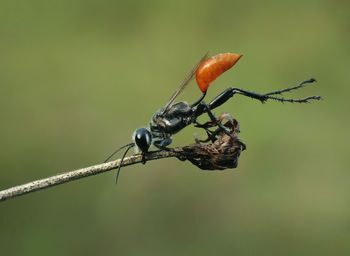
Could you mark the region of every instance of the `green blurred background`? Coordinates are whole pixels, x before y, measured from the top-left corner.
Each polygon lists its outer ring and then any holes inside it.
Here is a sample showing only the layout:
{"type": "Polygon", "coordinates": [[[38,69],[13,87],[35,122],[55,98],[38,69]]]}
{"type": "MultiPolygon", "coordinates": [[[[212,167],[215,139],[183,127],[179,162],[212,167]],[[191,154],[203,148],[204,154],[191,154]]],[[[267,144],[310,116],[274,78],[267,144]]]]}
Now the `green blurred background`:
{"type": "MultiPolygon", "coordinates": [[[[95,176],[0,203],[0,255],[298,255],[350,255],[350,236],[349,109],[350,5],[348,1],[154,1],[35,1],[1,0],[0,5],[0,143],[0,189],[69,170],[99,163],[114,149],[129,142],[133,129],[146,125],[154,112],[164,104],[188,71],[204,53],[237,52],[245,55],[234,68],[220,77],[209,90],[208,101],[230,85],[260,92],[265,92],[293,85],[311,77],[318,78],[318,84],[296,92],[291,96],[323,95],[324,101],[306,105],[270,103],[264,104],[237,96],[215,112],[229,111],[241,122],[241,138],[249,148],[241,156],[238,169],[219,172],[202,172],[189,163],[170,158],[123,169],[118,186],[114,184],[115,172],[95,176]]],[[[174,146],[192,143],[195,129],[189,127],[176,136],[174,146]]],[[[181,98],[193,102],[200,94],[194,82],[181,98]]]]}

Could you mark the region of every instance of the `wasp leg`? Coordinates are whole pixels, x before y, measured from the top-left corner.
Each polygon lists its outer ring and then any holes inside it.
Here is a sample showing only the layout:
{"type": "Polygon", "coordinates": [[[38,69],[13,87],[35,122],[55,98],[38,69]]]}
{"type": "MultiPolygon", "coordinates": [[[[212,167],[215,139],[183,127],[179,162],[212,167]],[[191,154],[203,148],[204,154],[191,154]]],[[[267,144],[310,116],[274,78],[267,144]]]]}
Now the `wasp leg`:
{"type": "Polygon", "coordinates": [[[202,124],[200,124],[196,119],[194,122],[194,126],[198,128],[202,128],[206,130],[210,128],[214,127],[217,125],[212,121],[208,121],[202,124]]]}
{"type": "Polygon", "coordinates": [[[206,132],[208,137],[204,140],[197,140],[200,142],[207,142],[209,141],[214,142],[217,140],[217,136],[222,132],[223,132],[229,136],[232,136],[232,132],[239,132],[239,123],[228,113],[222,113],[217,119],[214,115],[210,110],[207,105],[203,102],[201,102],[194,112],[195,114],[200,113],[207,112],[211,120],[203,124],[198,123],[196,119],[195,121],[194,119],[195,127],[203,128],[206,132]],[[212,131],[208,129],[213,127],[219,127],[214,131],[212,131]],[[221,123],[227,118],[227,122],[224,124],[221,123]]]}
{"type": "Polygon", "coordinates": [[[200,128],[204,129],[207,135],[207,138],[205,140],[201,140],[197,138],[195,138],[195,141],[198,143],[202,142],[203,143],[210,141],[214,142],[216,139],[216,135],[213,134],[214,132],[208,129],[217,126],[211,121],[209,121],[203,124],[201,124],[196,121],[194,121],[194,125],[196,128],[200,128]]]}
{"type": "Polygon", "coordinates": [[[204,143],[211,141],[213,144],[217,139],[216,134],[213,133],[215,132],[208,130],[210,129],[205,129],[207,136],[207,138],[203,140],[199,139],[196,135],[195,137],[195,141],[197,144],[204,143]]]}
{"type": "Polygon", "coordinates": [[[215,130],[214,132],[207,129],[206,132],[207,136],[208,137],[204,140],[199,141],[205,143],[211,141],[213,144],[217,139],[217,137],[218,133],[215,133],[215,130]]]}
{"type": "Polygon", "coordinates": [[[318,81],[315,80],[317,79],[312,78],[307,80],[306,80],[300,83],[299,85],[291,87],[288,88],[275,91],[265,94],[266,95],[281,95],[286,92],[289,92],[293,90],[296,90],[311,84],[318,81]]]}
{"type": "Polygon", "coordinates": [[[194,122],[196,122],[196,118],[200,115],[204,113],[207,113],[210,119],[213,124],[213,127],[216,126],[220,127],[222,131],[223,131],[229,135],[230,133],[230,132],[227,128],[223,126],[219,120],[215,117],[211,110],[210,106],[205,103],[204,101],[200,102],[194,112],[195,120],[194,122]]]}
{"type": "Polygon", "coordinates": [[[213,144],[218,138],[217,136],[222,132],[221,128],[219,128],[214,131],[206,130],[207,136],[207,138],[203,140],[200,140],[200,142],[205,143],[211,141],[213,144]]]}
{"type": "Polygon", "coordinates": [[[236,94],[240,94],[248,97],[254,99],[261,101],[263,103],[270,99],[284,103],[284,102],[297,103],[308,103],[313,100],[319,100],[323,99],[319,96],[311,96],[304,98],[298,99],[288,98],[276,97],[271,95],[280,95],[286,92],[290,92],[290,91],[299,89],[304,87],[308,84],[312,83],[316,81],[315,79],[310,79],[303,82],[296,86],[276,91],[264,94],[260,94],[252,92],[237,88],[229,88],[224,91],[211,101],[208,105],[211,110],[215,109],[225,103],[225,102],[236,94]]]}
{"type": "Polygon", "coordinates": [[[158,140],[158,138],[152,142],[154,146],[155,146],[160,149],[164,149],[169,145],[170,145],[172,141],[173,140],[169,137],[165,138],[159,138],[158,140]]]}
{"type": "Polygon", "coordinates": [[[214,143],[217,139],[217,136],[223,132],[230,136],[232,136],[232,132],[234,132],[238,133],[239,131],[229,122],[228,122],[224,124],[225,127],[230,128],[231,128],[230,131],[229,135],[226,131],[226,128],[224,131],[223,129],[219,127],[215,130],[214,131],[206,130],[208,137],[206,140],[200,141],[202,142],[206,142],[210,141],[214,143]]]}

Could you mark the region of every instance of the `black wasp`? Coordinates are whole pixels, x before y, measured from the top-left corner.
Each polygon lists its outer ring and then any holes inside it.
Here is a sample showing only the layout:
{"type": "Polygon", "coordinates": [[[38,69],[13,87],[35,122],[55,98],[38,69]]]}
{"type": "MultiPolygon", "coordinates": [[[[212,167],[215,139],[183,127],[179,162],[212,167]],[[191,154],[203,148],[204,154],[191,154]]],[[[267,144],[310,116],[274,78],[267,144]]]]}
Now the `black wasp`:
{"type": "Polygon", "coordinates": [[[170,145],[172,141],[172,136],[177,133],[190,124],[206,129],[208,134],[210,134],[206,127],[197,122],[197,118],[207,112],[211,122],[224,131],[227,129],[219,121],[211,111],[220,106],[236,94],[240,94],[260,101],[263,103],[269,99],[281,102],[302,103],[307,103],[312,100],[321,100],[320,96],[312,96],[301,99],[288,99],[276,96],[294,90],[301,88],[308,84],[315,82],[315,79],[310,79],[303,82],[296,86],[263,94],[260,94],[237,88],[228,88],[221,93],[207,104],[204,101],[208,87],[216,78],[229,69],[242,57],[242,55],[233,53],[223,53],[208,58],[207,55],[203,56],[186,77],[165,105],[152,116],[149,127],[139,128],[132,134],[133,142],[126,145],[113,152],[104,162],[106,162],[115,154],[120,150],[126,148],[117,172],[116,181],[117,182],[122,162],[128,152],[132,147],[136,146],[142,155],[143,163],[145,163],[148,150],[152,144],[158,148],[163,149],[170,145]],[[202,93],[201,97],[191,105],[186,102],[181,102],[175,103],[175,100],[188,84],[195,75],[196,81],[202,93]]]}

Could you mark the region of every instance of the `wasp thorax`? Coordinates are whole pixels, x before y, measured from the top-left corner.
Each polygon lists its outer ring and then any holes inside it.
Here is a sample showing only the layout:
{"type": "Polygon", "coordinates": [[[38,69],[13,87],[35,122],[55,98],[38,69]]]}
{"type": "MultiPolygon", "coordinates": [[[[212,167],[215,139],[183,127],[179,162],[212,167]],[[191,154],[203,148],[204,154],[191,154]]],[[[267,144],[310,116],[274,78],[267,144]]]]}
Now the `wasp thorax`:
{"type": "Polygon", "coordinates": [[[143,152],[144,153],[148,152],[148,150],[152,142],[152,137],[151,133],[148,129],[144,128],[140,128],[136,130],[133,135],[133,139],[139,150],[143,152]]]}

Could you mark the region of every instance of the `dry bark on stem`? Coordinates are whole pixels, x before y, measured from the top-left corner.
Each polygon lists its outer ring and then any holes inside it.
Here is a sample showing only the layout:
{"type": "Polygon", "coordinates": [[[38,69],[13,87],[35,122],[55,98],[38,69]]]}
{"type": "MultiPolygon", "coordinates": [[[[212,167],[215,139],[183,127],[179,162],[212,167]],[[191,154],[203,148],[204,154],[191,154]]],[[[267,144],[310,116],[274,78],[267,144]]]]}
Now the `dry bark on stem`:
{"type": "MultiPolygon", "coordinates": [[[[29,193],[61,184],[82,178],[98,174],[112,170],[118,168],[120,163],[121,159],[96,165],[67,172],[46,178],[34,181],[21,185],[17,186],[4,190],[0,191],[0,202],[11,198],[29,193]]],[[[148,160],[154,160],[164,158],[175,157],[179,156],[179,155],[182,150],[181,148],[177,148],[167,151],[158,151],[150,152],[146,159],[148,160]]],[[[137,154],[124,158],[122,166],[126,166],[141,163],[142,159],[141,155],[137,154]]]]}

